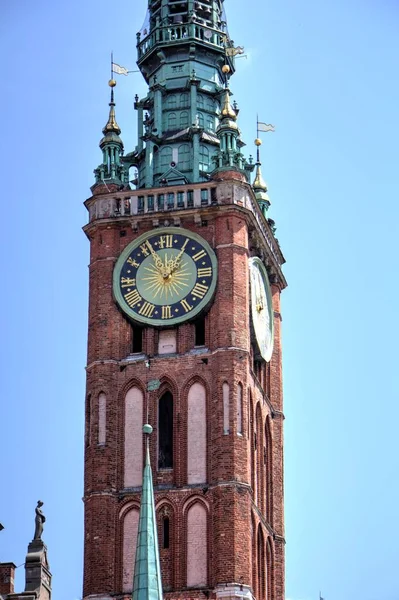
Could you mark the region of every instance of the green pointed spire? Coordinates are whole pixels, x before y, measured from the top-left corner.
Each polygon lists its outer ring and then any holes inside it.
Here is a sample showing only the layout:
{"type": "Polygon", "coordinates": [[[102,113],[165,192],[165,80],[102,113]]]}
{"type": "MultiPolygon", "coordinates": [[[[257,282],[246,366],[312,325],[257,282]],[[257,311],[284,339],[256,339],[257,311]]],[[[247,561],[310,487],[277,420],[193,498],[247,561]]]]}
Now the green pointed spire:
{"type": "Polygon", "coordinates": [[[160,563],[154,495],[149,450],[149,437],[153,428],[149,425],[144,425],[143,431],[146,436],[146,458],[143,476],[143,482],[139,521],[138,535],[136,551],[132,598],[132,600],[162,600],[163,598],[160,563]]]}

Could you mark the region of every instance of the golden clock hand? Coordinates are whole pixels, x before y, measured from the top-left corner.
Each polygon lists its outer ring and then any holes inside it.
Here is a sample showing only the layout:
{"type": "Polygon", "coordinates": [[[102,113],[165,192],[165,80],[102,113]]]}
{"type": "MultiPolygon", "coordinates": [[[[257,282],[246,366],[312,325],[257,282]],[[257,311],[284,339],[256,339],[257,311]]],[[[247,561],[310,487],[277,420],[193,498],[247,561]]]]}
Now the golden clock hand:
{"type": "Polygon", "coordinates": [[[187,238],[175,259],[170,260],[168,265],[170,274],[174,272],[180,265],[181,258],[184,252],[186,246],[189,240],[188,238],[187,238]]]}
{"type": "Polygon", "coordinates": [[[164,266],[162,260],[154,250],[149,240],[146,241],[147,245],[149,248],[154,261],[155,265],[159,272],[164,273],[164,266]]]}

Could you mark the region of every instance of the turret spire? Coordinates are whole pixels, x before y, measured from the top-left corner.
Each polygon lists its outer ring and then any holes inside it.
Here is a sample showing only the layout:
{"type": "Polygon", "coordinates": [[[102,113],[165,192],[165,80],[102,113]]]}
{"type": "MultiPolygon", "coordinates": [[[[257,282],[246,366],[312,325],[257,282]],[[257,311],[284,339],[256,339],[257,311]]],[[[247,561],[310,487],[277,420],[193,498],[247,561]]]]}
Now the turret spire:
{"type": "Polygon", "coordinates": [[[266,183],[263,178],[261,170],[260,151],[260,147],[262,143],[259,137],[255,139],[255,144],[257,148],[257,156],[255,178],[252,186],[254,190],[256,198],[263,214],[267,218],[267,212],[270,205],[270,201],[269,197],[267,193],[267,187],[266,183]]]}
{"type": "Polygon", "coordinates": [[[116,81],[112,78],[108,84],[111,89],[111,97],[109,105],[109,115],[108,120],[102,131],[104,136],[101,140],[99,145],[103,154],[103,161],[94,171],[96,179],[95,186],[103,184],[107,191],[111,191],[109,185],[116,184],[118,188],[125,187],[128,183],[128,171],[124,166],[122,160],[124,147],[120,136],[121,130],[116,120],[115,110],[114,89],[116,85],[116,81]]]}
{"type": "Polygon", "coordinates": [[[138,535],[136,551],[132,600],[162,600],[163,598],[157,529],[155,506],[149,448],[149,436],[152,432],[152,428],[149,424],[143,426],[143,431],[146,437],[146,458],[143,476],[143,482],[139,521],[138,535]]]}

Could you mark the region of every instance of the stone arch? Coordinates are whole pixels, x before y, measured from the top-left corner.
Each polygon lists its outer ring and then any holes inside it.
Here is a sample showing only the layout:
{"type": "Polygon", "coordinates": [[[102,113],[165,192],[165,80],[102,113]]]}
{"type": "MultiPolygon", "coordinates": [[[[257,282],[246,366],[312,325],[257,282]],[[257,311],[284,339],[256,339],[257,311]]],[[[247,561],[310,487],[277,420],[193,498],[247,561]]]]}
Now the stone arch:
{"type": "Polygon", "coordinates": [[[143,454],[143,436],[142,432],[144,409],[144,395],[140,386],[133,385],[127,389],[124,398],[124,488],[142,486],[143,454]]]}

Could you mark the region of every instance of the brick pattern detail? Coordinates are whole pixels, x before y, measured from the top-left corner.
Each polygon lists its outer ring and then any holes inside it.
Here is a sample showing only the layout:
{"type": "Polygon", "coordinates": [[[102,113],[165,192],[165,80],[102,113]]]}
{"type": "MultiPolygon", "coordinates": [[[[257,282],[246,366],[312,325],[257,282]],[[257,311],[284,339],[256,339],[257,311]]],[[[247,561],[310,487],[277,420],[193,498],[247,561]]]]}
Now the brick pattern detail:
{"type": "Polygon", "coordinates": [[[280,285],[272,284],[275,325],[274,351],[270,365],[254,361],[250,325],[248,258],[255,253],[252,234],[262,236],[248,211],[243,206],[226,205],[185,212],[180,218],[180,225],[202,236],[216,252],[219,266],[218,284],[213,302],[205,318],[205,348],[194,351],[195,327],[190,321],[175,328],[176,353],[158,354],[160,339],[159,330],[149,327],[143,329],[143,355],[131,355],[133,327],[116,306],[112,293],[112,275],[115,262],[125,246],[138,236],[156,226],[149,216],[137,217],[134,228],[126,219],[100,220],[90,224],[89,313],[87,384],[86,432],[84,501],[85,510],[84,599],[93,594],[123,600],[129,597],[127,566],[133,564],[135,535],[123,533],[130,511],[139,509],[143,461],[142,427],[145,414],[154,429],[150,442],[158,525],[161,541],[163,510],[170,511],[170,547],[160,549],[165,598],[171,600],[203,599],[203,591],[189,585],[201,580],[214,598],[216,586],[235,581],[252,587],[255,596],[260,560],[266,572],[267,590],[262,600],[284,600],[283,437],[280,294],[280,285]],[[205,481],[195,483],[189,446],[193,433],[189,397],[190,389],[205,389],[205,436],[206,442],[205,481]],[[159,398],[167,391],[172,392],[174,407],[173,469],[159,470],[157,460],[159,398]],[[97,399],[101,392],[106,395],[106,444],[97,445],[99,424],[97,399]],[[197,505],[206,517],[200,548],[192,543],[197,505]],[[242,386],[242,436],[239,432],[238,384],[242,386]],[[161,387],[155,392],[145,392],[148,379],[160,379],[161,387]],[[228,384],[228,435],[226,428],[224,384],[228,384]],[[260,559],[256,535],[261,527],[264,550],[260,559]],[[199,572],[190,557],[195,555],[201,566],[199,572]],[[146,368],[145,357],[150,357],[150,368],[146,368]]]}
{"type": "Polygon", "coordinates": [[[12,563],[0,563],[0,596],[5,596],[14,593],[14,580],[16,565],[12,563]]]}

